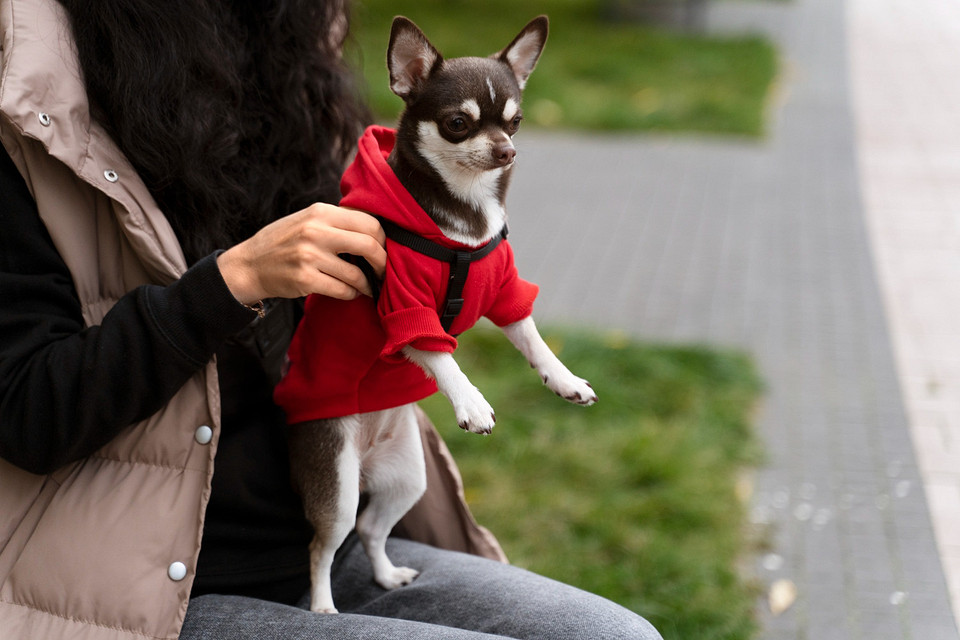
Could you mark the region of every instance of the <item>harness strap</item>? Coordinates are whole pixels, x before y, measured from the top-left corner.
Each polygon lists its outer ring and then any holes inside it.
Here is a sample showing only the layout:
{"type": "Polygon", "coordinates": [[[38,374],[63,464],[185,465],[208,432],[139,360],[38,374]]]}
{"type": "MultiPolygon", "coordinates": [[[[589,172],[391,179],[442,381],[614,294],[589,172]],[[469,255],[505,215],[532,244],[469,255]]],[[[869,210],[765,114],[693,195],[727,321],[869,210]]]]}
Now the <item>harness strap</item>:
{"type": "MultiPolygon", "coordinates": [[[[441,325],[448,333],[454,320],[459,314],[464,304],[463,291],[468,276],[471,263],[478,261],[490,254],[507,237],[508,231],[506,224],[498,234],[482,247],[474,251],[466,251],[451,249],[409,231],[388,220],[380,219],[381,224],[388,238],[425,256],[450,264],[450,275],[443,307],[439,314],[441,325]]],[[[376,288],[375,293],[380,293],[376,288]]]]}

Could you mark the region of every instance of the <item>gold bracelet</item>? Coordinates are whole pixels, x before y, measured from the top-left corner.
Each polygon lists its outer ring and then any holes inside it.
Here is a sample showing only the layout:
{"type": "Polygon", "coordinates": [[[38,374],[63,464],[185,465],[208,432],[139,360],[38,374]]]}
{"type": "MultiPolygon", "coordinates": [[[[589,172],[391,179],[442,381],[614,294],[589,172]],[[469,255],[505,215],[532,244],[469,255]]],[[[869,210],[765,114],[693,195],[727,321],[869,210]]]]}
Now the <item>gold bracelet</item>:
{"type": "Polygon", "coordinates": [[[264,302],[260,300],[255,303],[251,305],[247,304],[242,305],[244,306],[252,311],[256,312],[258,318],[263,319],[265,316],[264,302]]]}

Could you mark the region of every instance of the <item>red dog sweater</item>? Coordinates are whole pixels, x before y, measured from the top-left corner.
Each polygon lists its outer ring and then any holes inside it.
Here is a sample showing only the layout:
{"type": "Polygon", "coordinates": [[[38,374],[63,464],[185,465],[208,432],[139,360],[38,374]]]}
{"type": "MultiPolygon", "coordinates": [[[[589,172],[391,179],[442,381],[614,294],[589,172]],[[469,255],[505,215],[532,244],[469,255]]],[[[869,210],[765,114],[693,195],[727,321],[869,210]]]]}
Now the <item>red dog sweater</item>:
{"type": "MultiPolygon", "coordinates": [[[[365,295],[347,302],[316,294],[306,299],[305,314],[288,349],[289,370],[275,389],[275,401],[285,410],[288,422],[293,423],[387,409],[423,399],[437,391],[435,383],[400,353],[404,347],[452,353],[458,344],[454,336],[470,328],[484,315],[500,327],[529,317],[539,288],[519,277],[508,241],[504,240],[490,254],[471,264],[463,292],[464,306],[447,333],[442,327],[437,309],[444,303],[451,265],[426,256],[388,239],[386,272],[377,304],[365,295]]],[[[476,250],[446,238],[434,222],[403,187],[386,161],[395,143],[395,131],[373,125],[361,137],[357,156],[343,176],[341,206],[359,209],[384,218],[420,236],[455,250],[476,250]]]]}

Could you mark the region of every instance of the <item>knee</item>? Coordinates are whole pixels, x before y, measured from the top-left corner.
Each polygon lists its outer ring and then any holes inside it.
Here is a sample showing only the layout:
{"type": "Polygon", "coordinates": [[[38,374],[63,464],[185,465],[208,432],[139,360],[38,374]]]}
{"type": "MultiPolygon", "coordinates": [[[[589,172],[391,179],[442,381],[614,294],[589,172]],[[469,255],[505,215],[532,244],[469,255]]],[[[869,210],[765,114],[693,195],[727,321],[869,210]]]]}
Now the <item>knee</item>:
{"type": "Polygon", "coordinates": [[[549,615],[558,627],[552,635],[553,638],[602,638],[606,640],[662,640],[661,634],[655,629],[651,623],[639,615],[605,598],[571,588],[562,588],[558,587],[554,595],[561,591],[567,591],[566,597],[560,600],[549,615]]]}
{"type": "Polygon", "coordinates": [[[518,608],[526,620],[522,625],[534,624],[541,635],[517,635],[523,637],[563,639],[602,638],[606,640],[662,640],[661,635],[651,623],[636,613],[608,599],[572,586],[523,571],[519,576],[514,577],[519,586],[519,592],[513,594],[513,600],[524,603],[518,608]]]}
{"type": "Polygon", "coordinates": [[[591,637],[630,640],[662,640],[662,636],[649,621],[626,609],[622,609],[622,615],[604,619],[601,623],[602,627],[596,629],[595,633],[588,630],[585,637],[591,637]]]}

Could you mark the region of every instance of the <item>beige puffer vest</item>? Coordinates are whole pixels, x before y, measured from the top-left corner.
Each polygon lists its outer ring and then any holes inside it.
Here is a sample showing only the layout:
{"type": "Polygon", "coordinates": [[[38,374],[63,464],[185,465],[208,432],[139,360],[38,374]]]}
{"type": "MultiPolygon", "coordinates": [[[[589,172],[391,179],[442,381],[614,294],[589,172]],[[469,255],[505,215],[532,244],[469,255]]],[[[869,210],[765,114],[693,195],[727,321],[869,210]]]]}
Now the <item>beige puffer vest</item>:
{"type": "MultiPolygon", "coordinates": [[[[211,362],[188,382],[160,413],[131,427],[90,458],[69,465],[48,476],[35,476],[0,460],[0,636],[5,640],[131,640],[135,638],[177,638],[186,609],[199,547],[220,425],[219,394],[215,363],[211,362]],[[202,424],[213,428],[214,439],[202,444],[194,435],[202,424]]],[[[170,284],[187,268],[174,233],[124,156],[96,123],[91,122],[72,40],[61,7],[52,0],[0,0],[0,140],[24,177],[52,239],[71,272],[87,325],[96,325],[121,296],[139,284],[170,284]]],[[[413,539],[503,560],[503,555],[492,536],[474,522],[463,501],[458,470],[426,417],[422,423],[429,473],[429,493],[402,524],[413,539]]]]}

